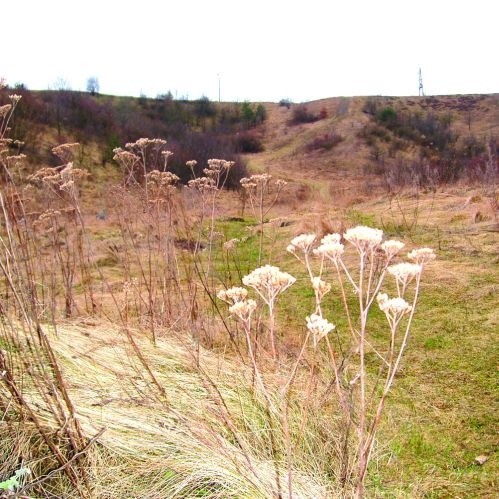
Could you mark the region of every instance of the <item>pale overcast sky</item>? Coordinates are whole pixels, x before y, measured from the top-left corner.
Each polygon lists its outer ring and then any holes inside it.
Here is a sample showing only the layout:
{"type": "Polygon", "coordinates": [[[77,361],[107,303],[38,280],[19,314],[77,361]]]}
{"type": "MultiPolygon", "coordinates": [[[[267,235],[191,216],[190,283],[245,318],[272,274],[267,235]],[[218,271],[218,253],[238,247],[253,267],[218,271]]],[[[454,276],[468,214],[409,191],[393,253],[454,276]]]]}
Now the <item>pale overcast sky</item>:
{"type": "Polygon", "coordinates": [[[20,81],[32,89],[47,89],[63,78],[73,90],[85,90],[87,79],[94,75],[99,79],[101,93],[154,97],[169,90],[175,95],[196,99],[203,95],[218,101],[218,79],[223,100],[277,101],[285,97],[297,102],[343,95],[418,95],[418,68],[422,68],[425,94],[486,93],[499,92],[498,36],[499,0],[310,0],[305,1],[249,0],[142,0],[138,1],[74,0],[24,0],[13,12],[5,9],[2,26],[3,46],[0,53],[0,74],[12,85],[20,81]]]}

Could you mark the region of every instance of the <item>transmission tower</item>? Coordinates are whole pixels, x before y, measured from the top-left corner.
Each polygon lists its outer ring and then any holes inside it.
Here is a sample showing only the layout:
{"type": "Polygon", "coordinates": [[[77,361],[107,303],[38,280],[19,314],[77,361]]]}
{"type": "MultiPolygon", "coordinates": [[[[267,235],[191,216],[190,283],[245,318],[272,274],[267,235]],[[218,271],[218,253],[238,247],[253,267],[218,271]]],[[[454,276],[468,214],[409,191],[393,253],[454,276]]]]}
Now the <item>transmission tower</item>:
{"type": "Polygon", "coordinates": [[[424,96],[423,84],[421,68],[419,68],[419,96],[424,96]]]}

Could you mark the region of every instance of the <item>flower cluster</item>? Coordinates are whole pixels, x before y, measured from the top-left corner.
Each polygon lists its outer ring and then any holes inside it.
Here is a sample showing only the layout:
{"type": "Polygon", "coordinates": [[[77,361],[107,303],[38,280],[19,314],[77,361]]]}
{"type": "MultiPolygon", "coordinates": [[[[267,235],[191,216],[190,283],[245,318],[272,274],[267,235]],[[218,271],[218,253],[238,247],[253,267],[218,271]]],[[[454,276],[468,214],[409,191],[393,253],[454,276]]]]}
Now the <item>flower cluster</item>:
{"type": "Polygon", "coordinates": [[[52,148],[52,153],[60,159],[63,163],[67,163],[73,159],[80,145],[79,143],[65,143],[52,148]]]}
{"type": "Polygon", "coordinates": [[[296,281],[296,278],[285,272],[283,272],[277,267],[269,265],[264,266],[256,269],[242,279],[243,283],[247,286],[253,287],[266,302],[268,304],[274,301],[276,296],[284,291],[296,281]]]}
{"type": "Polygon", "coordinates": [[[209,166],[202,171],[210,178],[217,177],[224,171],[228,170],[234,166],[235,162],[231,161],[228,161],[220,159],[209,159],[207,162],[209,166]]]}
{"type": "Polygon", "coordinates": [[[161,172],[157,170],[154,170],[149,173],[146,176],[147,181],[152,184],[159,188],[161,188],[174,185],[180,180],[178,176],[169,171],[161,172]]]}
{"type": "Polygon", "coordinates": [[[383,231],[381,230],[363,226],[357,226],[347,230],[344,235],[344,239],[351,243],[361,253],[375,249],[381,243],[383,236],[383,231]]]}
{"type": "Polygon", "coordinates": [[[381,248],[385,253],[386,254],[388,259],[390,259],[400,252],[400,251],[405,245],[405,244],[399,241],[395,240],[387,240],[381,244],[381,248]]]}
{"type": "Polygon", "coordinates": [[[397,320],[404,315],[410,313],[413,307],[407,303],[404,299],[400,297],[392,298],[390,299],[386,293],[378,293],[377,298],[378,304],[380,309],[386,314],[389,319],[397,320]]]}
{"type": "Polygon", "coordinates": [[[312,251],[312,247],[316,239],[316,234],[311,233],[309,234],[302,234],[292,239],[291,244],[287,246],[287,251],[293,254],[296,254],[296,250],[301,250],[303,253],[308,254],[312,251]]]}
{"type": "Polygon", "coordinates": [[[188,187],[196,190],[200,192],[200,193],[204,193],[214,191],[218,189],[215,182],[212,178],[204,177],[200,177],[188,181],[188,187]]]}
{"type": "Polygon", "coordinates": [[[407,284],[412,281],[412,279],[421,273],[422,269],[422,265],[405,262],[403,262],[387,267],[388,272],[396,278],[397,282],[405,286],[407,284]]]}
{"type": "Polygon", "coordinates": [[[235,303],[229,307],[229,312],[234,315],[238,317],[241,321],[246,322],[250,320],[252,314],[257,306],[256,302],[251,299],[239,301],[235,303]]]}
{"type": "Polygon", "coordinates": [[[237,238],[233,238],[223,244],[223,249],[227,251],[232,251],[240,241],[241,240],[237,238]]]}
{"type": "Polygon", "coordinates": [[[272,178],[271,174],[264,173],[262,174],[255,174],[248,178],[242,178],[240,181],[241,186],[245,189],[249,190],[254,189],[258,187],[266,187],[272,178]]]}
{"type": "Polygon", "coordinates": [[[8,104],[0,106],[0,117],[3,117],[7,115],[12,108],[12,106],[11,104],[8,104]]]}
{"type": "Polygon", "coordinates": [[[337,262],[341,257],[344,252],[344,245],[340,243],[341,239],[340,234],[335,233],[331,234],[328,234],[321,239],[321,244],[317,248],[313,250],[313,253],[318,256],[325,257],[329,259],[334,262],[337,262]]]}
{"type": "Polygon", "coordinates": [[[432,248],[423,247],[425,248],[416,249],[408,253],[408,258],[414,261],[418,264],[422,265],[429,262],[435,260],[436,256],[432,248]]]}
{"type": "Polygon", "coordinates": [[[306,317],[307,329],[312,333],[313,337],[313,342],[315,348],[320,340],[326,336],[330,332],[335,329],[335,325],[331,323],[319,315],[315,314],[310,314],[312,315],[306,317]]]}
{"type": "Polygon", "coordinates": [[[221,290],[217,293],[217,297],[223,301],[231,305],[245,300],[248,293],[246,289],[241,287],[233,287],[226,290],[221,290]]]}

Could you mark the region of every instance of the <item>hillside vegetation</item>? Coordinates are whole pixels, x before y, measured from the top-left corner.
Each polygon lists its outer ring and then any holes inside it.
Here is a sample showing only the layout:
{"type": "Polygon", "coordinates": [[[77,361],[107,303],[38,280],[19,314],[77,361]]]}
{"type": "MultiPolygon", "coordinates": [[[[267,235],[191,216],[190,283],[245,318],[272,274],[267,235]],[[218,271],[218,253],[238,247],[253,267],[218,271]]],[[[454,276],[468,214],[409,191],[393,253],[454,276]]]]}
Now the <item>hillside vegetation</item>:
{"type": "Polygon", "coordinates": [[[62,91],[32,92],[20,88],[0,91],[1,194],[0,263],[0,488],[7,494],[35,497],[309,498],[356,497],[494,497],[497,486],[497,334],[498,199],[497,195],[499,96],[391,97],[332,98],[306,104],[183,102],[166,97],[136,99],[62,91]]]}

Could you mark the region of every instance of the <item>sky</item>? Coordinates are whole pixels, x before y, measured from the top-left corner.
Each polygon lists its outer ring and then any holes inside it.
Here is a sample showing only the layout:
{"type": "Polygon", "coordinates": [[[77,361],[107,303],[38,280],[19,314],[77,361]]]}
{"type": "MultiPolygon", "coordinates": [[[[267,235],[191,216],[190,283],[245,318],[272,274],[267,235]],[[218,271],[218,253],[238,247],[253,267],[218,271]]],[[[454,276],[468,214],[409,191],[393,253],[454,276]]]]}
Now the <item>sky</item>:
{"type": "Polygon", "coordinates": [[[418,74],[421,67],[425,95],[499,92],[499,31],[497,27],[499,1],[495,0],[287,0],[121,0],[22,0],[23,8],[4,18],[2,29],[3,46],[0,52],[0,75],[11,85],[21,82],[32,90],[64,87],[85,91],[88,77],[98,78],[101,94],[156,97],[169,91],[176,97],[195,99],[205,96],[213,100],[232,101],[277,101],[286,98],[296,103],[337,96],[370,95],[418,95],[418,74]]]}

